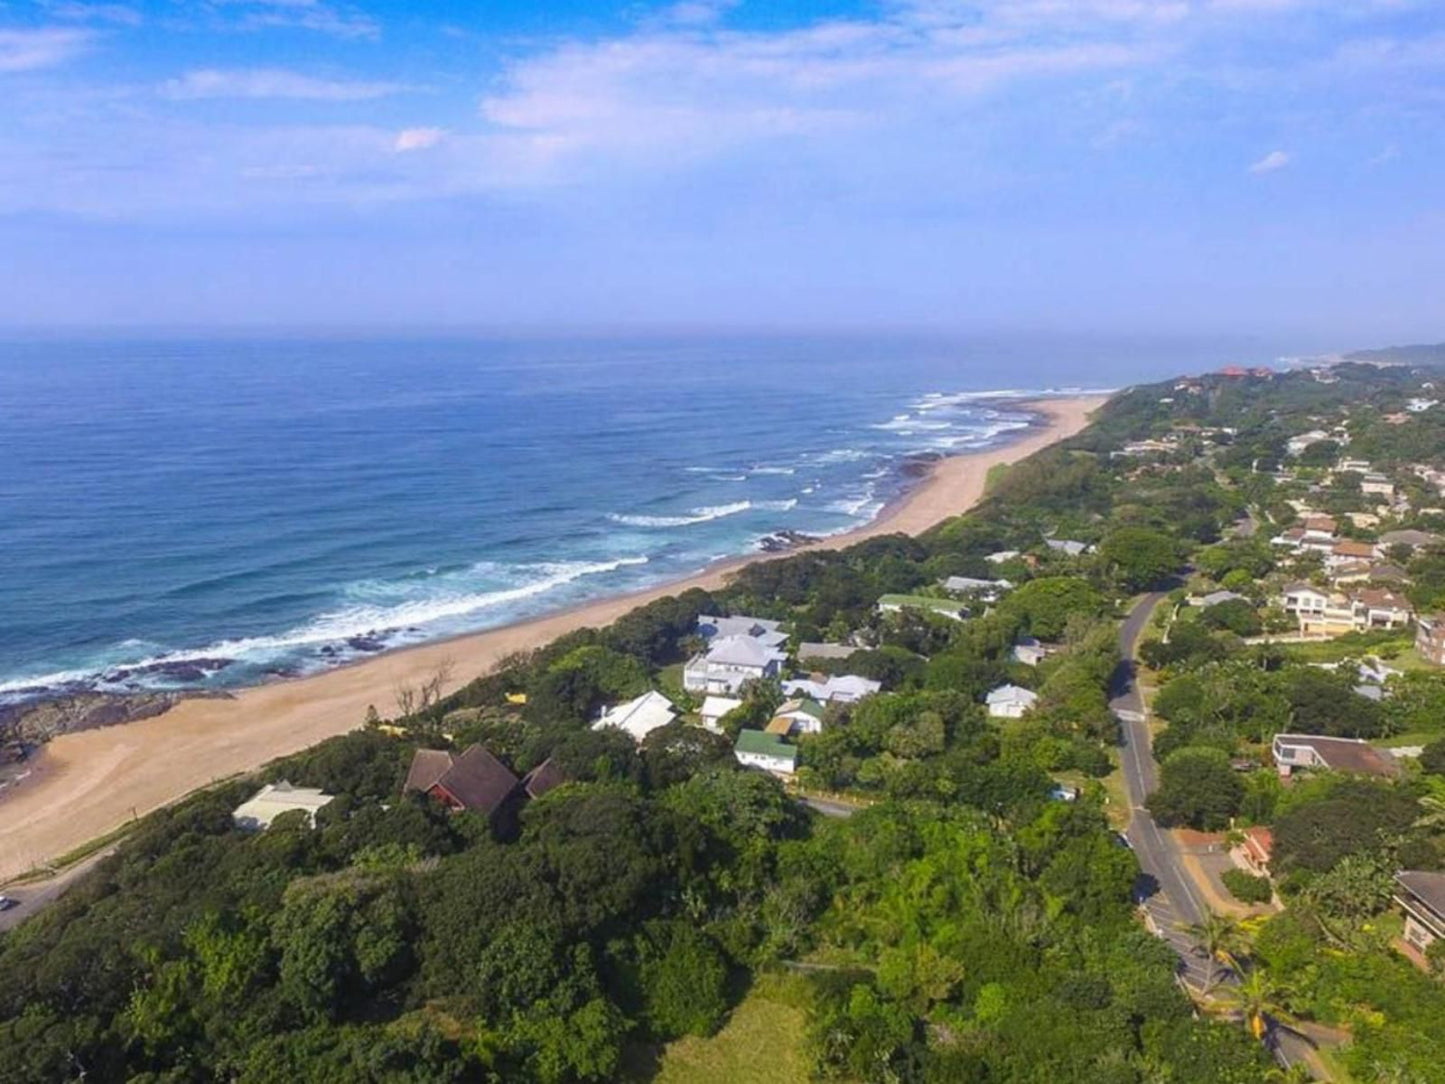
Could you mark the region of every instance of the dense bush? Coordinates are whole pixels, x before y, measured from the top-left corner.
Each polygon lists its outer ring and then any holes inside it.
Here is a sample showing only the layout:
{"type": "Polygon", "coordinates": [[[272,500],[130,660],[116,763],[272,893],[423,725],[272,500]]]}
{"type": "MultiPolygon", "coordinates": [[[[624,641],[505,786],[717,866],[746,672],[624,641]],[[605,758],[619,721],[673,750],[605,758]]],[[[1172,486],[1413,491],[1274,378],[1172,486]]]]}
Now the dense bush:
{"type": "Polygon", "coordinates": [[[1268,877],[1251,875],[1243,870],[1232,868],[1221,873],[1221,880],[1235,898],[1245,903],[1260,904],[1269,902],[1273,894],[1271,883],[1268,877]]]}

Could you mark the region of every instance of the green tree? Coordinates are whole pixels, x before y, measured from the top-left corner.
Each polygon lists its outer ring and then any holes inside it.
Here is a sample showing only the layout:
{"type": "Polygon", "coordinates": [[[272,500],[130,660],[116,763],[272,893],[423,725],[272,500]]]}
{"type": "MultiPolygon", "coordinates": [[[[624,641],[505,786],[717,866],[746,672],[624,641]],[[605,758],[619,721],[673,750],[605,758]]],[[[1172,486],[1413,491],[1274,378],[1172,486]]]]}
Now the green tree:
{"type": "Polygon", "coordinates": [[[1218,749],[1203,747],[1186,747],[1171,754],[1160,767],[1160,787],[1147,798],[1147,806],[1156,818],[1165,825],[1185,825],[1207,831],[1219,830],[1228,826],[1230,819],[1238,812],[1244,793],[1244,785],[1232,768],[1227,755],[1218,749]]]}
{"type": "Polygon", "coordinates": [[[1142,527],[1123,527],[1109,533],[1099,544],[1099,553],[1111,571],[1125,587],[1136,590],[1156,586],[1178,573],[1182,566],[1180,547],[1174,538],[1162,532],[1142,527]]]}

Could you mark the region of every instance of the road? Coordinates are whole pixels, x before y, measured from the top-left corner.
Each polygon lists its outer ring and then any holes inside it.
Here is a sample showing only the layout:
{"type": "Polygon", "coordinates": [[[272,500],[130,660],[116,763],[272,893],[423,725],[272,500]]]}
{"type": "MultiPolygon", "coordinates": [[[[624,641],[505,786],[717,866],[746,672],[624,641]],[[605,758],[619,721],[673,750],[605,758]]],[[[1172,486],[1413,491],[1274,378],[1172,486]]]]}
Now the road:
{"type": "Polygon", "coordinates": [[[1140,903],[1153,927],[1180,955],[1184,979],[1197,988],[1207,984],[1210,963],[1198,955],[1197,947],[1186,931],[1189,926],[1201,923],[1209,912],[1181,865],[1168,835],[1144,808],[1144,801],[1157,784],[1157,764],[1153,758],[1143,699],[1135,680],[1134,652],[1142,632],[1165,594],[1157,591],[1142,598],[1121,625],[1119,640],[1121,662],[1112,682],[1110,707],[1121,723],[1121,764],[1130,810],[1130,820],[1125,835],[1137,855],[1142,873],[1138,892],[1140,903]]]}
{"type": "MultiPolygon", "coordinates": [[[[1121,764],[1131,815],[1125,834],[1138,859],[1142,873],[1137,891],[1139,902],[1153,930],[1170,944],[1180,958],[1179,976],[1196,991],[1207,986],[1210,968],[1220,966],[1208,960],[1187,929],[1202,922],[1210,912],[1189,875],[1184,870],[1169,834],[1156,823],[1143,804],[1157,784],[1157,763],[1153,757],[1144,701],[1135,679],[1134,652],[1140,636],[1166,593],[1154,592],[1141,599],[1125,618],[1119,633],[1121,661],[1112,681],[1110,707],[1121,723],[1121,764]]],[[[1311,1064],[1309,1040],[1285,1027],[1275,1027],[1270,1044],[1271,1053],[1286,1068],[1297,1063],[1311,1064]]],[[[1228,985],[1238,979],[1232,972],[1214,975],[1228,985]]]]}
{"type": "Polygon", "coordinates": [[[48,878],[22,883],[13,882],[0,888],[0,894],[16,901],[19,905],[0,913],[0,932],[11,929],[59,898],[104,859],[115,853],[116,847],[108,847],[48,878]]]}

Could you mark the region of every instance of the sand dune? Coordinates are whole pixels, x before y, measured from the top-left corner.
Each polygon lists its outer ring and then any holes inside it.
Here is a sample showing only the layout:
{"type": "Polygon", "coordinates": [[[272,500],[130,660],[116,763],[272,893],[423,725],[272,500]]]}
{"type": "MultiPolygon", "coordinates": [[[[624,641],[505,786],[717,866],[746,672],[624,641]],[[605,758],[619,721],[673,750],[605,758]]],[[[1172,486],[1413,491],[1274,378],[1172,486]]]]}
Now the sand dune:
{"type": "MultiPolygon", "coordinates": [[[[737,568],[763,556],[723,562],[689,579],[630,595],[603,600],[511,626],[394,652],[318,675],[244,690],[235,699],[189,699],[164,715],[126,725],[63,736],[50,743],[38,757],[33,775],[0,802],[0,882],[41,864],[210,782],[252,769],[360,725],[370,704],[389,714],[397,685],[425,680],[444,659],[453,662],[454,683],[471,679],[511,653],[539,646],[576,627],[604,625],[641,603],[694,586],[717,587],[737,568]]],[[[1048,421],[1004,448],[942,460],[927,479],[867,527],[815,544],[832,549],[886,533],[917,533],[974,505],[982,495],[987,471],[995,464],[1013,462],[1080,430],[1103,396],[1043,400],[1033,405],[1048,421]]]]}

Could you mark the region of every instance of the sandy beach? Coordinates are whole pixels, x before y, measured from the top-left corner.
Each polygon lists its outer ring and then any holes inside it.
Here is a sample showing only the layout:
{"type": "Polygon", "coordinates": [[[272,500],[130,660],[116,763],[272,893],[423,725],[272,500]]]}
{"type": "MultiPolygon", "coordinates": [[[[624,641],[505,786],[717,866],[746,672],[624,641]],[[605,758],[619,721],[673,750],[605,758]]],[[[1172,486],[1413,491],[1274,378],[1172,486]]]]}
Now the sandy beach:
{"type": "MultiPolygon", "coordinates": [[[[424,681],[444,659],[452,662],[453,684],[465,683],[511,653],[535,648],[576,627],[605,625],[639,604],[695,586],[714,589],[744,563],[777,558],[761,555],[722,562],[694,576],[637,593],[601,600],[518,624],[393,652],[318,675],[246,689],[232,699],[189,699],[163,715],[144,721],[63,736],[48,744],[36,759],[34,775],[0,801],[0,883],[46,862],[213,781],[248,771],[361,725],[369,704],[385,715],[392,711],[396,685],[424,681]]],[[[992,450],[942,459],[927,478],[875,521],[858,530],[813,544],[813,548],[837,548],[886,533],[919,533],[979,502],[990,467],[1015,461],[1081,430],[1105,396],[1047,399],[1029,405],[1045,420],[1012,444],[992,450]]]]}

